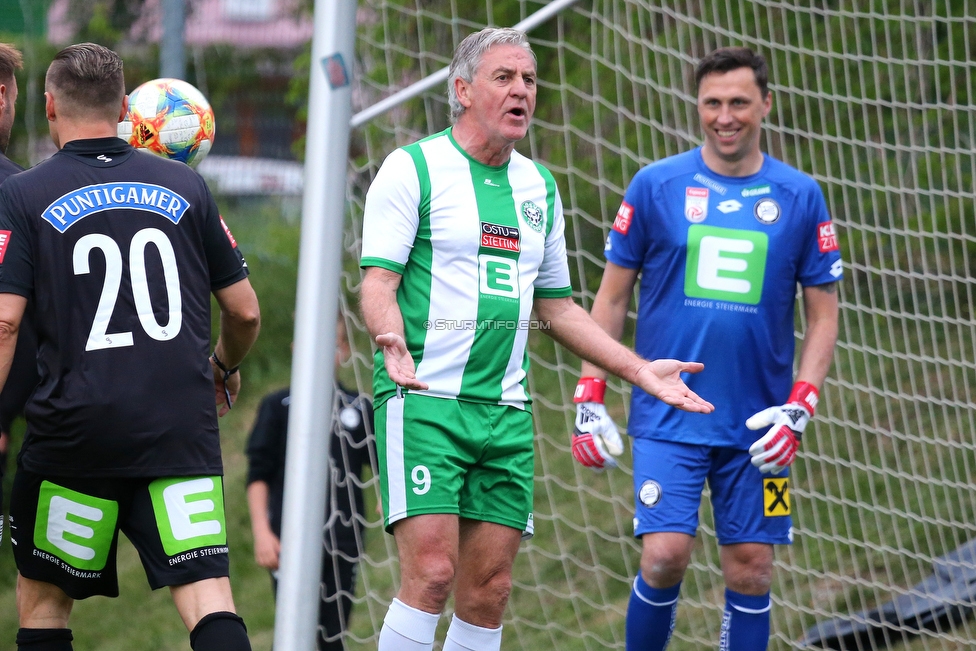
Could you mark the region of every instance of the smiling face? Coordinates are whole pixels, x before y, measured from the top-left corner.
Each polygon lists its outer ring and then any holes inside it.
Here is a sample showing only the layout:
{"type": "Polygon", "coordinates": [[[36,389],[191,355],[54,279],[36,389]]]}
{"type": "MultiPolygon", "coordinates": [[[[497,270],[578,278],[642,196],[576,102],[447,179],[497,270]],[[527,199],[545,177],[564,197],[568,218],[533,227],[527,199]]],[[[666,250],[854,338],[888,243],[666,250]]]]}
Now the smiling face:
{"type": "Polygon", "coordinates": [[[456,123],[455,138],[470,155],[488,164],[497,165],[506,162],[515,144],[526,135],[536,104],[536,70],[532,55],[524,48],[516,45],[501,44],[491,47],[483,56],[470,83],[458,77],[454,82],[458,100],[465,109],[456,123]]]}
{"type": "Polygon", "coordinates": [[[771,106],[771,93],[763,98],[753,70],[747,66],[724,72],[713,72],[703,77],[699,85],[698,100],[698,110],[705,139],[702,155],[707,166],[715,172],[728,176],[745,176],[758,172],[762,165],[763,156],[759,145],[762,119],[769,113],[771,106]]]}

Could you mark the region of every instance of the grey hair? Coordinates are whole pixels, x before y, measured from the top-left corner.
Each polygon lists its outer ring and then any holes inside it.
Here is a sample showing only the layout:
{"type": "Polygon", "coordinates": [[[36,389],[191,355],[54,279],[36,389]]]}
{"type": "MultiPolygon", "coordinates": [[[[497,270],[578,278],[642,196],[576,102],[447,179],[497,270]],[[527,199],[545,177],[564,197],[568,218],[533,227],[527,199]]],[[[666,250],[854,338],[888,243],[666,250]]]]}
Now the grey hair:
{"type": "Polygon", "coordinates": [[[486,52],[495,45],[514,45],[524,48],[532,57],[534,64],[537,60],[524,32],[511,28],[500,28],[488,27],[472,34],[463,39],[456,49],[449,69],[448,88],[448,95],[451,122],[455,123],[464,112],[465,108],[459,101],[455,87],[455,80],[459,78],[468,83],[472,81],[477,68],[486,52]]]}

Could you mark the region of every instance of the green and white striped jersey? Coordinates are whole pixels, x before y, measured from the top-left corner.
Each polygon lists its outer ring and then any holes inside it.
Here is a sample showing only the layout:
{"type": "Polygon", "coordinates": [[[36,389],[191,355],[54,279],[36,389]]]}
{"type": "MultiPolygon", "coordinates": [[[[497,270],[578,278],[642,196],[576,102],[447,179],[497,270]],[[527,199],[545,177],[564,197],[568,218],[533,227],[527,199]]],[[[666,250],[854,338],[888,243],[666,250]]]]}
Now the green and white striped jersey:
{"type": "MultiPolygon", "coordinates": [[[[507,164],[497,167],[481,164],[462,150],[448,130],[394,151],[387,157],[368,191],[365,207],[361,267],[378,266],[403,275],[396,299],[403,315],[406,344],[416,364],[417,377],[430,386],[425,395],[527,407],[530,402],[526,380],[528,365],[526,346],[534,296],[550,298],[571,296],[561,201],[551,172],[515,151],[507,164]]],[[[381,350],[375,356],[374,399],[378,407],[397,390],[385,370],[381,350]]]]}

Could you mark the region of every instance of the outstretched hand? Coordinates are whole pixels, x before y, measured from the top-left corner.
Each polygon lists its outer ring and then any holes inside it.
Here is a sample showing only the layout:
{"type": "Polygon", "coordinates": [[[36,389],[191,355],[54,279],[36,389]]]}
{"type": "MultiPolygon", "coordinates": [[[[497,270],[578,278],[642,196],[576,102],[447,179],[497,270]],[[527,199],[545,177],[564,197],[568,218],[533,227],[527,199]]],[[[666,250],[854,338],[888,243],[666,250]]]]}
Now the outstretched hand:
{"type": "Polygon", "coordinates": [[[407,389],[426,390],[429,386],[416,378],[414,362],[407,348],[404,340],[401,336],[394,333],[387,333],[376,336],[375,341],[378,346],[382,348],[385,368],[390,378],[394,383],[407,389]]]}
{"type": "Polygon", "coordinates": [[[667,404],[688,412],[711,414],[715,406],[703,399],[688,387],[680,378],[682,372],[697,373],[704,369],[704,364],[697,362],[684,362],[672,359],[659,359],[647,362],[639,369],[636,384],[649,394],[656,397],[667,404]]]}

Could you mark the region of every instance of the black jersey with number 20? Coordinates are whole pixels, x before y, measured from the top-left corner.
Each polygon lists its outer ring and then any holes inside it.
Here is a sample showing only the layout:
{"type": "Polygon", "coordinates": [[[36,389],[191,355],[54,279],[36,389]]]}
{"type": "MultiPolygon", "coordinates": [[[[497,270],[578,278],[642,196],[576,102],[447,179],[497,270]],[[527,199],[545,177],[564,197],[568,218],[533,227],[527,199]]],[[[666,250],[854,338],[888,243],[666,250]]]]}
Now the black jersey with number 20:
{"type": "Polygon", "coordinates": [[[202,178],[187,165],[142,152],[115,138],[70,141],[50,159],[10,179],[0,189],[0,293],[15,293],[34,300],[41,380],[25,410],[28,427],[19,462],[32,472],[54,475],[100,477],[179,476],[222,473],[212,371],[208,359],[211,336],[211,292],[246,278],[248,269],[202,178]]]}

